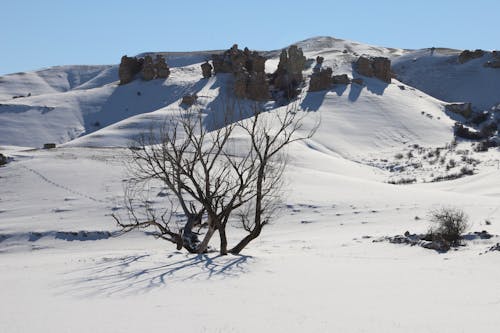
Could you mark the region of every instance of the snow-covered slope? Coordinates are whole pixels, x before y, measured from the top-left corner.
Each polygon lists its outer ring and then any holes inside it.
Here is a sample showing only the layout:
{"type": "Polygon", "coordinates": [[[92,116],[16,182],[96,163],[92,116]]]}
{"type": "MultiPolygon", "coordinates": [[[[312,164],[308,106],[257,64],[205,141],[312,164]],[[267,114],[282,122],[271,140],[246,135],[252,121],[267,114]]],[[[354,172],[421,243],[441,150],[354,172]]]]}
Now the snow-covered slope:
{"type": "Polygon", "coordinates": [[[411,52],[394,59],[392,67],[399,80],[441,100],[449,102],[471,102],[475,110],[487,110],[500,102],[500,69],[496,68],[484,67],[485,62],[493,60],[492,52],[487,53],[482,57],[470,60],[462,64],[458,62],[459,50],[438,49],[431,53],[431,49],[424,49],[411,52]]]}
{"type": "MultiPolygon", "coordinates": [[[[163,53],[173,68],[171,76],[166,80],[155,80],[148,82],[137,80],[122,86],[117,85],[117,66],[87,67],[58,67],[37,72],[7,76],[3,77],[4,100],[0,106],[0,144],[40,147],[46,142],[65,143],[69,145],[110,146],[126,146],[134,136],[150,127],[152,119],[157,121],[167,113],[178,108],[181,97],[188,93],[197,93],[200,97],[200,108],[210,110],[216,100],[230,89],[231,80],[221,75],[214,80],[207,81],[202,79],[199,65],[207,58],[208,52],[188,53],[163,53]],[[30,97],[11,99],[12,94],[32,92],[30,97]]],[[[343,154],[357,155],[356,150],[372,151],[375,145],[382,149],[411,141],[441,144],[450,140],[449,122],[444,115],[440,120],[442,111],[440,102],[422,93],[400,84],[396,80],[389,85],[367,78],[365,86],[352,85],[323,93],[307,93],[307,85],[300,103],[302,109],[318,112],[324,123],[321,130],[327,136],[317,135],[323,145],[331,148],[331,142],[352,142],[351,146],[333,149],[343,154]],[[434,119],[422,117],[422,114],[433,115],[434,119]],[[390,117],[394,122],[385,122],[390,117]]],[[[324,66],[331,66],[336,74],[347,73],[354,77],[352,63],[361,54],[394,58],[404,54],[404,50],[378,47],[327,37],[318,37],[297,43],[304,51],[307,58],[312,59],[319,55],[325,57],[324,66]]],[[[272,72],[277,68],[279,51],[266,52],[269,59],[266,64],[267,71],[272,72]]],[[[305,71],[306,76],[312,74],[312,67],[305,71]]]]}
{"type": "Polygon", "coordinates": [[[0,77],[0,102],[8,101],[15,96],[33,96],[60,92],[64,92],[75,89],[87,89],[106,84],[116,80],[117,74],[117,66],[104,66],[59,66],[33,72],[24,72],[7,75],[0,77]]]}

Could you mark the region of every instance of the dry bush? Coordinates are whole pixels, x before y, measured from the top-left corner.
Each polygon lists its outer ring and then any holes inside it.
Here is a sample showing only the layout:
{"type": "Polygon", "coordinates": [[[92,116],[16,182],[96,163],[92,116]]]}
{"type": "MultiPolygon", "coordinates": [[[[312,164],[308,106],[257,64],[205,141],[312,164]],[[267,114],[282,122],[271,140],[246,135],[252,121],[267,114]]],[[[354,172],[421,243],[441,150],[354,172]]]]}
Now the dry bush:
{"type": "Polygon", "coordinates": [[[433,224],[428,231],[428,235],[435,240],[443,240],[453,245],[458,245],[463,233],[469,229],[468,215],[463,210],[453,207],[444,207],[430,211],[430,219],[433,224]]]}

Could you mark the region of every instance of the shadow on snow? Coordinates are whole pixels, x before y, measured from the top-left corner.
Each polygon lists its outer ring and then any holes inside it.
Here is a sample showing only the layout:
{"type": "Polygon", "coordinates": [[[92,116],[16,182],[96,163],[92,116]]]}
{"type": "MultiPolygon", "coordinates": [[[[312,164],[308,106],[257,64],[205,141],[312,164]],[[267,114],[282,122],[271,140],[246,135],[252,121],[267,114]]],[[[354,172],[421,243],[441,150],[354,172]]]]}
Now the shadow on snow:
{"type": "Polygon", "coordinates": [[[217,254],[203,254],[197,255],[175,252],[165,257],[148,254],[134,255],[112,258],[103,258],[97,262],[85,267],[65,273],[65,277],[60,294],[67,294],[91,296],[127,295],[145,293],[172,283],[193,280],[201,280],[220,279],[237,276],[247,271],[246,266],[254,257],[241,255],[231,255],[221,256],[217,254]],[[73,279],[71,275],[79,275],[73,279]]]}

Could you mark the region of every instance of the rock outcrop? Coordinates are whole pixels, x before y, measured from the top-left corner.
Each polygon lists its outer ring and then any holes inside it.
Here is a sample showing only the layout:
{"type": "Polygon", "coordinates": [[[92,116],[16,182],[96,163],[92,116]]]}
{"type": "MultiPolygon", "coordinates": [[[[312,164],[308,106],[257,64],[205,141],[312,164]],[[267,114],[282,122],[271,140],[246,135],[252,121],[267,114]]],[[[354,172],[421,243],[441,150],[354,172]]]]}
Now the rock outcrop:
{"type": "Polygon", "coordinates": [[[143,80],[148,81],[155,79],[162,79],[160,78],[166,79],[170,74],[170,70],[168,66],[165,61],[164,57],[160,55],[157,55],[155,61],[153,61],[152,57],[147,54],[144,58],[142,70],[141,72],[143,80]]]}
{"type": "Polygon", "coordinates": [[[121,85],[126,84],[130,82],[134,79],[135,75],[141,71],[143,63],[143,59],[139,59],[135,57],[127,57],[125,54],[121,59],[119,67],[119,77],[121,85]]]}
{"type": "Polygon", "coordinates": [[[367,58],[367,57],[360,56],[356,62],[356,71],[361,75],[369,77],[375,77],[387,83],[391,82],[392,75],[391,70],[391,62],[388,58],[382,57],[367,58]]]}
{"type": "Polygon", "coordinates": [[[298,89],[300,85],[304,80],[302,72],[306,63],[306,58],[303,54],[302,49],[297,47],[296,45],[291,45],[288,50],[283,50],[280,56],[280,59],[277,70],[273,73],[272,78],[273,84],[275,89],[282,92],[286,98],[290,99],[296,97],[299,93],[298,89]]]}
{"type": "Polygon", "coordinates": [[[356,71],[360,74],[369,77],[373,77],[374,73],[371,59],[366,57],[360,56],[357,61],[356,64],[356,71]]]}
{"type": "Polygon", "coordinates": [[[479,58],[484,56],[485,53],[486,52],[480,49],[477,49],[473,51],[467,50],[462,51],[458,57],[458,61],[461,65],[462,64],[473,59],[479,58]]]}
{"type": "Polygon", "coordinates": [[[453,104],[448,104],[444,107],[446,111],[461,115],[466,118],[469,118],[472,114],[472,104],[470,103],[451,103],[453,104]]]}
{"type": "Polygon", "coordinates": [[[155,78],[156,74],[155,68],[152,57],[148,55],[147,54],[144,58],[143,66],[142,68],[141,75],[143,80],[148,81],[152,80],[155,78]]]}
{"type": "Polygon", "coordinates": [[[150,55],[146,55],[144,58],[128,57],[126,55],[122,57],[119,69],[119,77],[121,85],[126,84],[134,80],[135,76],[140,73],[143,80],[147,81],[159,78],[167,79],[170,74],[170,70],[163,56],[157,54],[154,61],[150,55]]]}
{"type": "Polygon", "coordinates": [[[324,69],[323,68],[318,71],[313,72],[310,79],[309,86],[309,91],[313,92],[316,91],[327,90],[331,88],[332,86],[332,68],[328,67],[324,69]]]}
{"type": "Polygon", "coordinates": [[[213,68],[207,60],[206,62],[201,65],[202,72],[203,78],[210,78],[212,75],[212,70],[213,68]]]}
{"type": "Polygon", "coordinates": [[[258,101],[270,100],[269,86],[265,72],[265,64],[266,58],[260,55],[255,51],[250,51],[247,47],[243,50],[238,49],[238,45],[234,44],[231,48],[220,55],[212,55],[213,67],[215,73],[231,73],[234,77],[234,89],[235,95],[239,98],[245,98],[258,101]]]}
{"type": "Polygon", "coordinates": [[[169,77],[170,73],[170,69],[167,64],[164,57],[160,55],[157,55],[156,58],[154,66],[155,66],[156,74],[156,78],[163,79],[165,79],[169,77]]]}

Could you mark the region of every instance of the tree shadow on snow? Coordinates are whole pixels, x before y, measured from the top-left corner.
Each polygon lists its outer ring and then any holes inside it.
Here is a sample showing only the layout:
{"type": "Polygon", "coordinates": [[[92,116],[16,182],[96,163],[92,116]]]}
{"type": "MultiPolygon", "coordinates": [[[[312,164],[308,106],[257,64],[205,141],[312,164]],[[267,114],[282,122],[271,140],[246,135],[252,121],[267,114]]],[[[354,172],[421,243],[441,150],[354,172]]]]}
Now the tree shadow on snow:
{"type": "Polygon", "coordinates": [[[89,296],[129,295],[149,292],[156,288],[177,282],[196,280],[200,281],[214,279],[220,279],[237,276],[247,271],[246,266],[254,257],[241,255],[231,255],[221,256],[217,254],[203,254],[197,255],[175,252],[166,257],[152,254],[133,255],[111,258],[105,257],[87,267],[64,273],[65,278],[61,286],[62,290],[59,294],[66,294],[89,296]]]}

